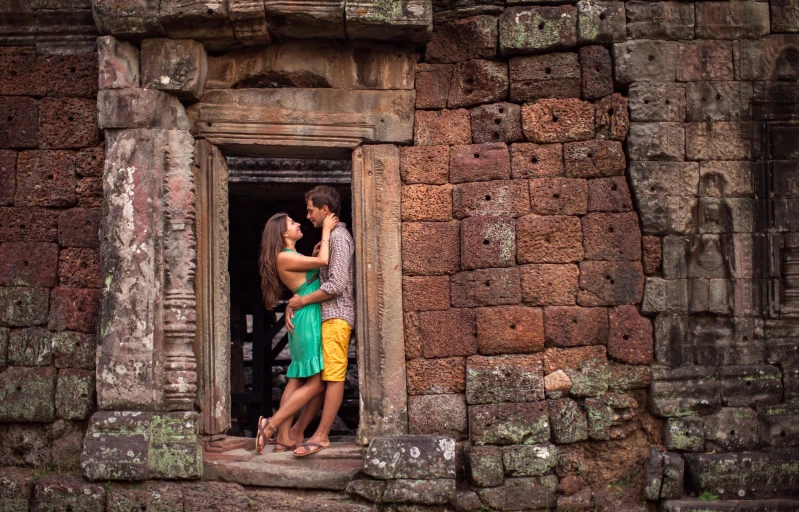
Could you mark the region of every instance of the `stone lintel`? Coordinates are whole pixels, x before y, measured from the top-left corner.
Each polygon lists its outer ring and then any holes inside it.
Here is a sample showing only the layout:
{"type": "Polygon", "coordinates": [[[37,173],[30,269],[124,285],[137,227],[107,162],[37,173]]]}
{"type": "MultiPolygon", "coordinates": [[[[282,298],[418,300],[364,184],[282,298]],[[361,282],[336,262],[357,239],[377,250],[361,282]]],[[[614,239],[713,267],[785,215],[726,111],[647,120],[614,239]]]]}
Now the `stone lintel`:
{"type": "Polygon", "coordinates": [[[113,480],[136,481],[151,479],[198,479],[202,474],[202,453],[198,438],[198,414],[193,412],[171,412],[161,413],[134,411],[102,411],[94,414],[90,420],[83,447],[81,462],[84,477],[93,481],[113,480]]]}
{"type": "Polygon", "coordinates": [[[267,18],[272,36],[276,38],[325,38],[342,39],[346,38],[344,13],[345,5],[345,0],[264,0],[267,18]]]}
{"type": "Polygon", "coordinates": [[[206,93],[203,100],[188,109],[194,135],[238,155],[253,156],[267,154],[272,157],[294,156],[313,157],[320,155],[346,157],[352,149],[365,142],[411,143],[412,138],[415,91],[351,91],[347,90],[283,88],[269,89],[213,90],[206,93]]]}
{"type": "Polygon", "coordinates": [[[433,11],[431,2],[427,0],[404,0],[388,2],[369,0],[347,1],[345,14],[347,35],[353,39],[369,39],[407,41],[418,43],[424,43],[429,40],[433,27],[433,11]]]}
{"type": "Polygon", "coordinates": [[[358,363],[360,390],[360,423],[358,431],[358,442],[365,445],[377,437],[407,434],[408,418],[405,367],[404,331],[402,313],[402,282],[400,198],[399,149],[392,145],[359,146],[353,154],[353,230],[356,236],[356,295],[362,298],[357,303],[358,363]]]}

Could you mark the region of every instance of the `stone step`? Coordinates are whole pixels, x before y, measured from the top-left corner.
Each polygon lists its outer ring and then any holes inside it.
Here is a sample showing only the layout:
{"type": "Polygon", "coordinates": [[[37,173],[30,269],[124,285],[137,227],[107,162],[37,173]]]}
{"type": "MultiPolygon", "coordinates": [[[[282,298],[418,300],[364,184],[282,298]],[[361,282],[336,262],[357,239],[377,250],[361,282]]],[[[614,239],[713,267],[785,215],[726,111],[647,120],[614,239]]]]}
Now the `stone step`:
{"type": "Polygon", "coordinates": [[[779,499],[771,500],[714,500],[682,499],[680,500],[669,500],[662,503],[661,508],[661,512],[799,512],[799,500],[783,500],[779,499]]]}
{"type": "Polygon", "coordinates": [[[311,456],[300,458],[294,456],[292,452],[274,453],[274,445],[268,445],[262,455],[256,455],[252,452],[246,452],[253,456],[248,460],[221,460],[209,458],[204,459],[204,479],[237,483],[246,486],[310,489],[344,490],[347,483],[362,469],[365,449],[352,443],[331,443],[331,447],[311,456]]]}

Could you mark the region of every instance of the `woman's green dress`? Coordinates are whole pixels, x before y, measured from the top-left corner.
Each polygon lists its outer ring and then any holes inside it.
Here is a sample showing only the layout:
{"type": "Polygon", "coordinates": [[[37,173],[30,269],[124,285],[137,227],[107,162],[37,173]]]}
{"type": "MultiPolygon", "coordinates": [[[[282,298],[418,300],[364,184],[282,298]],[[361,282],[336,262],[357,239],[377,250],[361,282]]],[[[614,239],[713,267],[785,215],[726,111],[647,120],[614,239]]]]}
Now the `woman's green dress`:
{"type": "MultiPolygon", "coordinates": [[[[321,342],[321,310],[319,302],[307,305],[296,311],[293,318],[294,328],[294,333],[289,333],[289,345],[292,361],[287,371],[287,378],[305,378],[316,374],[322,371],[324,367],[321,342]]],[[[293,292],[301,296],[307,295],[319,289],[321,284],[319,279],[314,279],[319,273],[318,269],[306,271],[306,281],[293,292]]]]}

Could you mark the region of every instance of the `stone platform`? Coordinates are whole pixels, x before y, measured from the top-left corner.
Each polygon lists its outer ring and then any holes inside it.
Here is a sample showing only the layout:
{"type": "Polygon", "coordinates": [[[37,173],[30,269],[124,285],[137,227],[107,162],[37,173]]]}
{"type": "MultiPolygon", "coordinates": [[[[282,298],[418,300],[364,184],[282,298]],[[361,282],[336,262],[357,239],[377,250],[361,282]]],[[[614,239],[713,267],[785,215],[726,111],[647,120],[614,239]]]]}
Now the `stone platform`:
{"type": "Polygon", "coordinates": [[[274,453],[274,445],[267,445],[262,455],[257,455],[251,450],[238,449],[222,454],[210,454],[204,458],[204,479],[236,483],[245,486],[271,487],[305,489],[344,490],[345,486],[363,467],[365,449],[352,442],[333,442],[330,447],[314,455],[303,458],[294,457],[291,452],[274,453]]]}

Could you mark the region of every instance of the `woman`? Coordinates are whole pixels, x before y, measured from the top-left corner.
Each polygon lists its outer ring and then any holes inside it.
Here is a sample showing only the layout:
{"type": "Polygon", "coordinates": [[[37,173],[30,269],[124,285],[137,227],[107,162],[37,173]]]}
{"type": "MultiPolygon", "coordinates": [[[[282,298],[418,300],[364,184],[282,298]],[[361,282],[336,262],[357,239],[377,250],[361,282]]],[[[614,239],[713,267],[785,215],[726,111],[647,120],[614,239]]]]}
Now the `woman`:
{"type": "MultiPolygon", "coordinates": [[[[275,451],[292,451],[303,439],[303,429],[295,432],[297,439],[292,439],[291,422],[296,412],[324,389],[320,371],[324,368],[321,344],[321,306],[317,303],[298,310],[293,317],[294,333],[288,335],[292,362],[287,371],[288,382],[282,396],[279,410],[270,418],[259,417],[256,441],[256,453],[261,454],[268,438],[277,430],[278,434],[275,444],[275,451]]],[[[322,239],[315,249],[313,256],[305,256],[295,251],[295,243],[303,237],[300,225],[284,213],[277,213],[267,221],[262,235],[260,265],[263,297],[267,309],[272,309],[276,306],[282,291],[281,283],[294,293],[304,296],[320,288],[318,269],[328,264],[330,231],[338,224],[338,218],[333,214],[323,221],[322,239]]]]}

